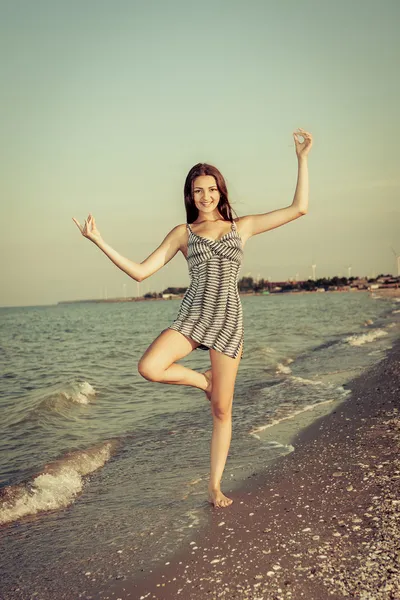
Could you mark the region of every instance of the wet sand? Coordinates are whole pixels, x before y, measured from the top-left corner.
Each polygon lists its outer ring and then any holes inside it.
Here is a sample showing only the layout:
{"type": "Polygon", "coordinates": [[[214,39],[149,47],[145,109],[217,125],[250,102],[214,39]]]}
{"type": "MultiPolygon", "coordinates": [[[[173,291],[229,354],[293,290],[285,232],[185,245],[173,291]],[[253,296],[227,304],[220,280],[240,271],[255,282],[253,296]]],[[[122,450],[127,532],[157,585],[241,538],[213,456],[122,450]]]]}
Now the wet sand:
{"type": "Polygon", "coordinates": [[[262,600],[298,599],[317,600],[355,598],[362,600],[400,600],[400,339],[385,359],[346,385],[352,392],[345,401],[330,414],[321,418],[299,434],[294,441],[295,452],[278,459],[274,465],[248,479],[240,489],[230,493],[228,482],[221,489],[235,501],[229,508],[210,508],[209,522],[203,530],[193,534],[180,553],[167,559],[156,569],[144,570],[141,579],[117,581],[92,598],[186,600],[215,599],[220,598],[262,600]]]}

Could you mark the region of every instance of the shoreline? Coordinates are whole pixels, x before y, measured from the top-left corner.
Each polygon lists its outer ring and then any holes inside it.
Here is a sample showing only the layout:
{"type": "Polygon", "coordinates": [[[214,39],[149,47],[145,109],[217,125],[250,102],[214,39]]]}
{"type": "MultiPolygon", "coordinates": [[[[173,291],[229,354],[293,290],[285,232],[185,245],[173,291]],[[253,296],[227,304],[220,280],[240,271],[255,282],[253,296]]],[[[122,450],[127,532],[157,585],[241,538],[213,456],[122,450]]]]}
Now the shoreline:
{"type": "MultiPolygon", "coordinates": [[[[26,308],[42,308],[74,304],[87,303],[125,303],[142,301],[167,300],[175,299],[177,300],[182,299],[184,294],[180,294],[172,298],[149,298],[142,296],[136,297],[101,299],[82,299],[59,301],[50,304],[28,305],[6,305],[0,306],[1,309],[26,308]]],[[[330,290],[325,290],[325,293],[350,293],[367,292],[373,295],[380,295],[386,298],[391,297],[396,298],[400,298],[400,287],[391,287],[385,286],[376,289],[358,288],[330,290]]],[[[266,293],[258,292],[238,292],[242,296],[259,296],[297,294],[314,294],[320,292],[309,290],[289,290],[287,291],[274,291],[266,293]]]]}
{"type": "MultiPolygon", "coordinates": [[[[239,296],[266,296],[285,295],[290,294],[294,295],[313,294],[324,292],[325,293],[352,293],[367,292],[372,295],[380,295],[386,298],[391,297],[396,298],[400,298],[400,287],[382,287],[375,289],[356,288],[346,289],[312,290],[304,290],[300,289],[296,290],[279,291],[259,292],[239,292],[239,296]]],[[[183,298],[184,293],[175,295],[170,298],[150,297],[139,296],[139,297],[116,298],[104,299],[89,299],[65,301],[59,301],[55,305],[63,305],[83,303],[123,303],[147,301],[162,301],[179,300],[183,298]]]]}
{"type": "Polygon", "coordinates": [[[186,600],[223,598],[261,600],[307,599],[314,600],[357,598],[364,600],[398,600],[400,596],[400,554],[398,547],[400,525],[397,515],[400,505],[400,339],[396,341],[384,359],[345,385],[352,392],[333,412],[321,417],[297,434],[293,440],[294,452],[281,457],[263,471],[248,478],[239,489],[229,490],[229,481],[223,482],[222,490],[235,501],[229,508],[221,509],[210,508],[209,518],[204,528],[192,535],[179,552],[165,560],[165,564],[143,572],[140,578],[119,581],[102,590],[98,597],[104,599],[154,599],[171,600],[180,597],[186,600]]]}

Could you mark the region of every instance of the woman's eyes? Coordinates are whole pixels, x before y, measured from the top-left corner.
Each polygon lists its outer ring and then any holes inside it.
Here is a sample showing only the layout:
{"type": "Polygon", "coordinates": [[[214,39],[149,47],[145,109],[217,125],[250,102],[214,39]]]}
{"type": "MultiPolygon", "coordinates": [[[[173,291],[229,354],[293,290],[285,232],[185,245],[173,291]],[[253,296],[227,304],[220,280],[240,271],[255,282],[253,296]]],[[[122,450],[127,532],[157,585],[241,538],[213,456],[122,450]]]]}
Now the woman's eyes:
{"type": "MultiPolygon", "coordinates": [[[[211,191],[217,191],[217,188],[211,188],[211,191]]],[[[195,193],[199,193],[203,190],[195,190],[195,193]]]]}

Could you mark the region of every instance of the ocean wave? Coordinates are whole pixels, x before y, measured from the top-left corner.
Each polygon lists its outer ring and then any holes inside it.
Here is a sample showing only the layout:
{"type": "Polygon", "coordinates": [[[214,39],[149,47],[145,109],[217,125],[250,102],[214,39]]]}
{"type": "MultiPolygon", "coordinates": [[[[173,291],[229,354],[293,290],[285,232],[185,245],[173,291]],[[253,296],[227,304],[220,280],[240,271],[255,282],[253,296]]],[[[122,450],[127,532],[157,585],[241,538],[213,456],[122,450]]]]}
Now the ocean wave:
{"type": "Polygon", "coordinates": [[[292,372],[290,367],[287,365],[292,362],[293,362],[293,359],[287,359],[286,362],[286,364],[281,363],[277,363],[275,372],[281,374],[289,374],[292,372]]]}
{"type": "Polygon", "coordinates": [[[324,385],[322,381],[303,378],[299,376],[291,376],[291,379],[296,382],[307,385],[324,385]]]}
{"type": "Polygon", "coordinates": [[[109,440],[84,450],[80,450],[69,452],[53,462],[45,466],[44,470],[25,483],[6,487],[1,490],[0,501],[0,524],[6,524],[40,512],[64,508],[73,503],[77,495],[82,492],[84,484],[84,477],[103,467],[115,451],[118,444],[118,440],[109,440]]]}
{"type": "Polygon", "coordinates": [[[49,394],[31,411],[35,413],[48,412],[52,412],[57,413],[63,416],[66,416],[66,412],[72,404],[87,405],[91,403],[97,392],[88,382],[84,381],[85,382],[74,382],[65,386],[61,389],[54,391],[49,394]]]}
{"type": "Polygon", "coordinates": [[[329,404],[335,401],[336,399],[327,400],[307,405],[287,415],[274,419],[270,422],[261,426],[254,428],[248,433],[259,439],[258,433],[274,426],[286,420],[291,419],[302,413],[307,412],[313,410],[319,406],[329,404]]]}
{"type": "Polygon", "coordinates": [[[76,416],[71,411],[72,405],[87,405],[91,403],[98,392],[87,381],[82,382],[74,382],[60,386],[54,386],[50,391],[36,390],[34,393],[34,405],[26,409],[22,414],[16,415],[18,418],[11,419],[9,425],[18,426],[23,423],[35,421],[41,424],[51,421],[55,418],[59,418],[71,420],[76,420],[76,416]]]}
{"type": "Polygon", "coordinates": [[[319,351],[327,349],[335,345],[340,343],[340,340],[338,339],[333,339],[335,340],[329,339],[331,340],[327,340],[320,344],[312,348],[312,352],[319,352],[319,351]]]}
{"type": "Polygon", "coordinates": [[[261,346],[259,350],[260,353],[265,355],[276,354],[277,350],[272,347],[266,346],[261,346]]]}
{"type": "Polygon", "coordinates": [[[387,332],[381,329],[376,329],[364,334],[355,334],[351,336],[345,337],[344,341],[353,346],[360,346],[366,343],[370,343],[374,341],[379,338],[387,336],[388,334],[387,332]]]}
{"type": "Polygon", "coordinates": [[[83,382],[73,383],[64,390],[61,390],[60,393],[62,396],[74,403],[83,404],[89,404],[91,396],[96,396],[96,391],[92,385],[85,381],[83,382]]]}
{"type": "Polygon", "coordinates": [[[318,394],[321,398],[326,394],[333,396],[325,400],[320,399],[314,402],[308,402],[301,406],[296,405],[294,402],[286,402],[280,403],[268,419],[268,422],[260,426],[255,427],[248,432],[259,440],[258,433],[279,424],[284,421],[292,419],[301,414],[307,412],[317,409],[321,406],[333,403],[351,394],[351,390],[343,387],[343,385],[338,386],[333,383],[328,383],[318,380],[314,380],[292,375],[284,380],[282,383],[283,386],[301,386],[307,389],[306,386],[319,386],[318,394]]]}

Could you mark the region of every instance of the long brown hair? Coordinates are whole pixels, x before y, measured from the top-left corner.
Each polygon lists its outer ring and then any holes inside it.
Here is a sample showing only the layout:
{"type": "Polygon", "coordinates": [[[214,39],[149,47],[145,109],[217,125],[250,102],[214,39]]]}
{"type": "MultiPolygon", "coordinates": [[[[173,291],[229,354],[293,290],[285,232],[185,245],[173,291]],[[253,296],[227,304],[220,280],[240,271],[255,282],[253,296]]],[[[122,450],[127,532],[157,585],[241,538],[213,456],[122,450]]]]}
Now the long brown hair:
{"type": "Polygon", "coordinates": [[[184,186],[184,199],[188,223],[193,223],[197,218],[199,212],[194,202],[193,187],[194,180],[199,176],[208,175],[214,177],[220,194],[220,199],[217,207],[223,218],[228,221],[232,221],[233,219],[232,213],[234,212],[230,204],[228,197],[228,192],[224,178],[218,169],[215,167],[206,163],[198,163],[191,168],[186,178],[184,186]]]}

